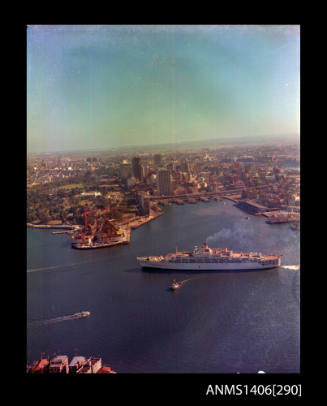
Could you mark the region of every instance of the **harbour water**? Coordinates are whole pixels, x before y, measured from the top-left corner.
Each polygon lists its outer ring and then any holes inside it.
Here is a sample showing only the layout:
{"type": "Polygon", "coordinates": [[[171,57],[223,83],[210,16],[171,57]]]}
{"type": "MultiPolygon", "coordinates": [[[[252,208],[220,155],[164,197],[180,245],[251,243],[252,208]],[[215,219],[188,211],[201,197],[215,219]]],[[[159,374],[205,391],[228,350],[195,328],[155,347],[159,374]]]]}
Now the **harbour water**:
{"type": "Polygon", "coordinates": [[[39,359],[41,353],[51,356],[57,354],[99,356],[118,373],[254,373],[261,370],[271,373],[297,373],[300,367],[300,236],[298,231],[291,230],[288,224],[266,225],[264,217],[249,216],[235,207],[231,201],[166,206],[164,215],[132,232],[130,244],[96,250],[79,251],[71,249],[71,235],[52,235],[51,230],[27,229],[27,361],[39,359]],[[206,241],[212,247],[226,247],[235,250],[282,254],[282,268],[262,271],[212,272],[189,272],[141,270],[136,263],[136,256],[165,254],[176,250],[187,250],[206,241]],[[41,322],[82,311],[91,311],[90,317],[55,323],[41,322]],[[174,279],[178,281],[187,280],[178,291],[171,291],[169,287],[174,279]]]}

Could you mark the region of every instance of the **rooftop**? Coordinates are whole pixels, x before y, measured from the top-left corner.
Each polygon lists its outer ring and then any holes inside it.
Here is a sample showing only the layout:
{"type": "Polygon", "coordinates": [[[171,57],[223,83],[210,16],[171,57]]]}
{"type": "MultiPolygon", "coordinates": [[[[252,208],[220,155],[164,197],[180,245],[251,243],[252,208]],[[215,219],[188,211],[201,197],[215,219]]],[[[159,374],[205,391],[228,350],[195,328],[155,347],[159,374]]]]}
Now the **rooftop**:
{"type": "Polygon", "coordinates": [[[60,363],[66,361],[68,361],[68,359],[67,355],[59,355],[55,357],[51,360],[51,364],[55,364],[60,363]]]}
{"type": "Polygon", "coordinates": [[[74,366],[78,364],[78,363],[85,362],[85,357],[81,356],[77,356],[73,357],[73,358],[70,363],[69,366],[74,366]]]}
{"type": "Polygon", "coordinates": [[[107,373],[116,374],[116,372],[111,369],[112,368],[106,366],[102,366],[97,373],[100,374],[107,373]]]}

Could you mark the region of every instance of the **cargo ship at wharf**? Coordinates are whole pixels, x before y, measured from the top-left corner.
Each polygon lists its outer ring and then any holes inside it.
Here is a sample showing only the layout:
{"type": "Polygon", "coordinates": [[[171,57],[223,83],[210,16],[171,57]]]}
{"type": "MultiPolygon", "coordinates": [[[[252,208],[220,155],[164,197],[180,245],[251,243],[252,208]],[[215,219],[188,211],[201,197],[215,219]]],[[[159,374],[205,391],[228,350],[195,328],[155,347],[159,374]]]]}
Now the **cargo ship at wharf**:
{"type": "Polygon", "coordinates": [[[159,256],[137,257],[138,264],[143,268],[150,268],[176,270],[193,270],[197,271],[212,270],[216,271],[223,270],[248,270],[267,269],[279,267],[281,263],[281,256],[276,254],[264,255],[260,253],[248,252],[235,252],[226,248],[209,248],[205,242],[200,248],[195,246],[193,250],[180,252],[170,253],[164,256],[159,256]]]}
{"type": "Polygon", "coordinates": [[[123,227],[113,223],[107,216],[109,210],[103,211],[99,210],[94,213],[90,209],[90,211],[83,213],[85,224],[84,230],[76,235],[72,236],[72,248],[79,249],[93,249],[104,248],[122,244],[129,244],[131,231],[130,227],[128,226],[123,227]],[[95,221],[93,225],[87,223],[87,214],[95,214],[95,221]]]}
{"type": "Polygon", "coordinates": [[[121,234],[115,236],[107,237],[103,239],[95,239],[90,236],[87,240],[80,241],[82,240],[74,241],[72,243],[72,248],[79,249],[93,249],[104,248],[124,244],[129,244],[130,240],[130,236],[131,230],[127,227],[125,228],[121,228],[121,234]]]}

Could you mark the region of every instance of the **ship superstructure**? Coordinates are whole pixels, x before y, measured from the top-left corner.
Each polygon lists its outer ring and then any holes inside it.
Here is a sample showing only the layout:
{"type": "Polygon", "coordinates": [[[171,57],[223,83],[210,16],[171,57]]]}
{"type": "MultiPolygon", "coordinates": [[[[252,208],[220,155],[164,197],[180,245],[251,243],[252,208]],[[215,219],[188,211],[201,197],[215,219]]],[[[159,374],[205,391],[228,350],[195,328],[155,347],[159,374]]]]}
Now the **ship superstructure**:
{"type": "Polygon", "coordinates": [[[280,255],[270,254],[272,255],[264,255],[260,253],[250,252],[235,252],[226,248],[209,248],[205,242],[201,247],[194,246],[193,251],[187,251],[171,253],[164,256],[159,256],[137,257],[138,264],[144,268],[153,268],[179,270],[237,270],[266,269],[278,267],[281,264],[280,255]]]}

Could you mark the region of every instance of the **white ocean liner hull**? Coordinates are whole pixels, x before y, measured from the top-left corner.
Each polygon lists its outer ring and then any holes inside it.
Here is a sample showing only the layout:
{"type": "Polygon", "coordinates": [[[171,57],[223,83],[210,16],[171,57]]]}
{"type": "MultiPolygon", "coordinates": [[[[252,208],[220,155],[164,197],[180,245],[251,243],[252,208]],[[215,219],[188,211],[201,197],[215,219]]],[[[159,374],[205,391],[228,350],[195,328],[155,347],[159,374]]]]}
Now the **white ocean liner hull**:
{"type": "Polygon", "coordinates": [[[158,262],[147,260],[138,260],[139,265],[143,268],[153,268],[175,270],[193,270],[197,271],[206,270],[244,270],[267,269],[275,268],[281,265],[279,261],[277,265],[269,264],[262,264],[254,262],[250,262],[236,263],[238,262],[230,263],[179,263],[163,262],[158,262]]]}

